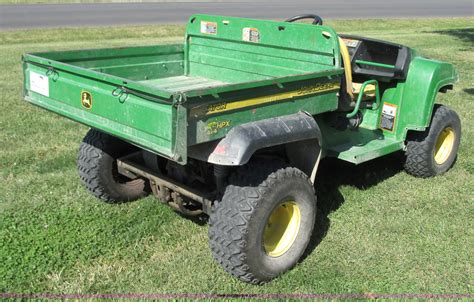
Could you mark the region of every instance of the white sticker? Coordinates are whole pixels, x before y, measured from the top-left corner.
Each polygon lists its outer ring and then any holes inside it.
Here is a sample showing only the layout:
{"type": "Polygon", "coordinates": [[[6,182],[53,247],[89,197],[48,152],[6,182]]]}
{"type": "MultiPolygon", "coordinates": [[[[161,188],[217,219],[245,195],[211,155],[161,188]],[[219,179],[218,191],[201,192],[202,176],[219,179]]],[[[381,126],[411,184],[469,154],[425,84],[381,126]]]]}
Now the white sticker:
{"type": "Polygon", "coordinates": [[[397,107],[395,105],[387,103],[384,103],[383,108],[383,113],[389,116],[394,117],[396,116],[397,107]]]}
{"type": "Polygon", "coordinates": [[[355,48],[359,44],[359,40],[349,39],[344,38],[342,39],[344,43],[345,43],[347,47],[355,48]]]}
{"type": "Polygon", "coordinates": [[[201,33],[207,34],[211,34],[216,35],[217,33],[217,24],[218,23],[214,22],[201,21],[201,27],[200,29],[201,33]]]}
{"type": "Polygon", "coordinates": [[[242,40],[245,41],[249,42],[253,42],[257,43],[260,42],[260,33],[258,29],[256,28],[243,28],[243,33],[242,40]]]}
{"type": "Polygon", "coordinates": [[[30,71],[30,90],[45,96],[49,97],[49,79],[47,76],[36,73],[37,72],[30,71]]]}
{"type": "Polygon", "coordinates": [[[397,106],[392,104],[386,103],[383,104],[381,119],[380,122],[380,127],[385,130],[392,131],[393,131],[395,127],[395,123],[397,112],[397,106]]]}

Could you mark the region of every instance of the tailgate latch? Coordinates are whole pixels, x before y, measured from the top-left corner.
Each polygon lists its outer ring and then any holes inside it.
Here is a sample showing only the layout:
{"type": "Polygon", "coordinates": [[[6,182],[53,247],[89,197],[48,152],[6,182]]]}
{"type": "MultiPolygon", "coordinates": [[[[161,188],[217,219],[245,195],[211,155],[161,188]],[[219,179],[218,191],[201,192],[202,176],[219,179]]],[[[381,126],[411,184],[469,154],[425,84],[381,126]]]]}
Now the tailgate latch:
{"type": "Polygon", "coordinates": [[[118,97],[118,99],[120,103],[124,103],[128,97],[128,89],[122,86],[120,87],[118,87],[113,90],[112,93],[113,96],[118,97]]]}

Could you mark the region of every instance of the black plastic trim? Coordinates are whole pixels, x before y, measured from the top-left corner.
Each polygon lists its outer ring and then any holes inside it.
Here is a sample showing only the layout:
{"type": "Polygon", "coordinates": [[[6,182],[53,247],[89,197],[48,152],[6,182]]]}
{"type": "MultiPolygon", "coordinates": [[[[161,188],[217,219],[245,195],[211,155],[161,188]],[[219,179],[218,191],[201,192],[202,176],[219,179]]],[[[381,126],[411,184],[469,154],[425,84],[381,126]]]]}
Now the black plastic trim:
{"type": "Polygon", "coordinates": [[[246,164],[254,153],[258,150],[269,147],[274,146],[311,139],[317,139],[321,144],[321,130],[312,116],[302,112],[295,114],[267,119],[249,123],[235,127],[217,144],[208,158],[208,162],[215,164],[230,166],[237,166],[246,164]]]}

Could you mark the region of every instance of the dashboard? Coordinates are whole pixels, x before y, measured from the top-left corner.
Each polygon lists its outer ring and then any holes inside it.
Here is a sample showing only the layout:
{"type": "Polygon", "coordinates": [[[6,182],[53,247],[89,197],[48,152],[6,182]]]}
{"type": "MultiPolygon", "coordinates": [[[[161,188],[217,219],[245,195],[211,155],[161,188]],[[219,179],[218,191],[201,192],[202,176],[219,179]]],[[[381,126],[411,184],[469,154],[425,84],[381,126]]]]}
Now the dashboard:
{"type": "Polygon", "coordinates": [[[408,71],[409,64],[411,60],[411,49],[405,46],[388,42],[356,36],[346,35],[339,35],[347,46],[351,60],[352,73],[355,75],[365,76],[383,81],[389,81],[393,79],[405,79],[408,71]]]}

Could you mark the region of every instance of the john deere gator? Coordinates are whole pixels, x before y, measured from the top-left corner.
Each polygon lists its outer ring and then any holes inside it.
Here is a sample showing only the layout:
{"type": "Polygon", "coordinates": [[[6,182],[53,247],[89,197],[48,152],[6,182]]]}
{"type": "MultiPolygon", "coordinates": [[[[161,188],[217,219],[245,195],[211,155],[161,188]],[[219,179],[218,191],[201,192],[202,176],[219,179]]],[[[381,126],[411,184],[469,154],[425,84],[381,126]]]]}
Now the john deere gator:
{"type": "Polygon", "coordinates": [[[432,177],[446,172],[455,161],[461,136],[459,116],[445,105],[435,104],[437,95],[453,88],[459,77],[451,64],[424,57],[409,47],[375,39],[339,34],[315,15],[300,15],[283,22],[195,14],[189,19],[183,44],[36,53],[23,55],[24,99],[33,104],[91,127],[80,146],[77,164],[80,178],[91,194],[108,203],[133,201],[153,192],[161,202],[186,215],[209,215],[209,244],[214,258],[229,273],[246,282],[260,284],[271,280],[295,265],[307,247],[313,231],[317,206],[314,185],[318,165],[323,158],[333,157],[356,165],[399,151],[405,152],[405,170],[416,177],[432,177]],[[294,22],[308,17],[313,23],[294,22]]]}

